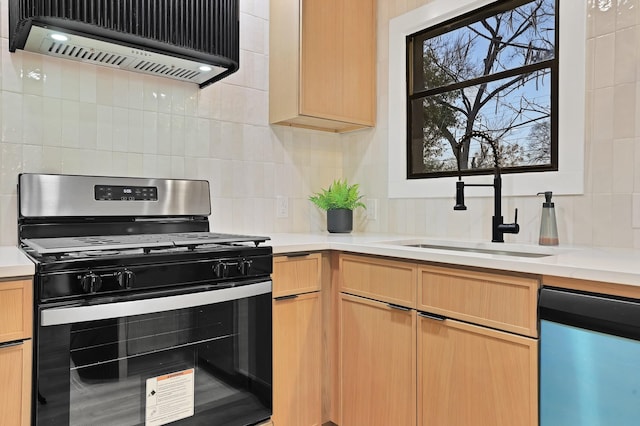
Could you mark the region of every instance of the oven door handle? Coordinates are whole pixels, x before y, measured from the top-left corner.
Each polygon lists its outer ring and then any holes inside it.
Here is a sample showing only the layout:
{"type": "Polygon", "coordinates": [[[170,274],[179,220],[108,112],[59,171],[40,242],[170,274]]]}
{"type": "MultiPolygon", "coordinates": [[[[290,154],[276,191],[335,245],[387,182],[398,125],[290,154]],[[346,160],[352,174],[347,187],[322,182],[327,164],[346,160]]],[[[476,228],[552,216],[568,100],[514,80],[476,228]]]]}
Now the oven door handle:
{"type": "Polygon", "coordinates": [[[137,315],[161,312],[213,304],[236,300],[270,293],[272,289],[271,280],[252,284],[207,291],[152,298],[110,303],[54,308],[46,308],[41,311],[40,326],[51,326],[125,317],[137,315]]]}

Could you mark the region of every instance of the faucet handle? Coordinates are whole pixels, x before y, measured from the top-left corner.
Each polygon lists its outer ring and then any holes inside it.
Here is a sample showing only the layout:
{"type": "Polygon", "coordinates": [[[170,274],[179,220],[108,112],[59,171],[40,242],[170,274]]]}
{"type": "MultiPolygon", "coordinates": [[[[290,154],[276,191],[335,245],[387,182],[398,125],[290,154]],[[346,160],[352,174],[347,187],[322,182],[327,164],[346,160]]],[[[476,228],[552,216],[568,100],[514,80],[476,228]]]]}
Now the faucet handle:
{"type": "Polygon", "coordinates": [[[509,225],[508,226],[507,230],[503,230],[505,231],[503,232],[516,234],[519,233],[520,228],[518,222],[518,210],[519,209],[515,208],[515,212],[514,223],[509,225]]]}
{"type": "MultiPolygon", "coordinates": [[[[506,224],[500,223],[497,224],[497,229],[502,233],[518,234],[520,229],[520,228],[517,222],[517,214],[518,210],[516,207],[515,212],[515,219],[514,223],[510,223],[506,224]]],[[[491,241],[498,242],[504,242],[495,239],[491,241]]],[[[501,217],[500,220],[502,219],[501,217]]]]}

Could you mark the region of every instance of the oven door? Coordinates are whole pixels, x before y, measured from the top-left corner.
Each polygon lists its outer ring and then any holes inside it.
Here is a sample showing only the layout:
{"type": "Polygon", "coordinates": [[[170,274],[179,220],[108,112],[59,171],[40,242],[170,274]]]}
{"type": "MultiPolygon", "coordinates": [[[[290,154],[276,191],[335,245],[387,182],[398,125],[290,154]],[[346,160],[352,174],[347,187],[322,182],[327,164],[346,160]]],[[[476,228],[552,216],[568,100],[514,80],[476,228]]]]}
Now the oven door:
{"type": "Polygon", "coordinates": [[[180,425],[251,425],[269,419],[271,411],[271,281],[262,281],[221,286],[202,286],[185,292],[165,291],[132,298],[110,299],[59,306],[41,306],[38,310],[38,319],[34,405],[36,425],[140,425],[157,426],[169,423],[180,425]]]}

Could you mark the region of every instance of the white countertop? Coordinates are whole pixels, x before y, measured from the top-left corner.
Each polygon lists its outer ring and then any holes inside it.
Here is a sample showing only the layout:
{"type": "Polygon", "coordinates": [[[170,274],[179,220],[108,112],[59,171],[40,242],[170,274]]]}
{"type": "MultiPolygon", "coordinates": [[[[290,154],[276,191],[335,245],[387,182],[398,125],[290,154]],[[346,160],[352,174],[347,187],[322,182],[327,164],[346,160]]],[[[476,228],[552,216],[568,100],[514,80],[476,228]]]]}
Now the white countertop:
{"type": "Polygon", "coordinates": [[[11,246],[0,246],[0,279],[4,278],[21,277],[33,275],[35,271],[35,266],[24,253],[21,252],[17,247],[11,246]]]}
{"type": "Polygon", "coordinates": [[[404,235],[346,234],[301,234],[291,233],[289,234],[270,234],[271,240],[266,243],[273,246],[274,254],[292,253],[305,251],[334,250],[399,258],[487,268],[502,270],[581,279],[640,286],[640,250],[632,249],[562,246],[551,247],[535,245],[447,240],[404,235]],[[544,257],[523,257],[403,246],[393,242],[410,243],[418,242],[439,245],[458,245],[468,247],[551,254],[544,257]]]}
{"type": "MultiPolygon", "coordinates": [[[[271,240],[266,243],[273,246],[274,254],[292,253],[308,251],[333,250],[398,258],[487,268],[501,270],[574,278],[640,286],[640,250],[634,249],[583,247],[566,246],[548,247],[533,245],[447,240],[403,235],[373,234],[285,233],[287,234],[270,234],[271,240]],[[470,247],[552,254],[544,257],[524,257],[412,247],[402,245],[396,242],[405,243],[417,242],[438,245],[458,245],[470,247]]],[[[0,278],[19,277],[33,275],[35,270],[34,264],[15,246],[0,246],[0,278]]]]}

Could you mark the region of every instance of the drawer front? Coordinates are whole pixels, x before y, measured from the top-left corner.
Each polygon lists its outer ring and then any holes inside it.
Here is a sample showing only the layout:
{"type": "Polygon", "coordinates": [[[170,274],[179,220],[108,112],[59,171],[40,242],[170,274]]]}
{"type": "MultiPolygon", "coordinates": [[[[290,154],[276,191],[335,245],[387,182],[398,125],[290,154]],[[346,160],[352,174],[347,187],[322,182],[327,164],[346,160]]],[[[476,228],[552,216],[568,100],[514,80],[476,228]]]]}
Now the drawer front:
{"type": "Polygon", "coordinates": [[[32,301],[33,287],[32,280],[27,279],[21,280],[0,281],[0,343],[10,341],[30,338],[32,334],[32,319],[33,299],[32,301]]]}
{"type": "Polygon", "coordinates": [[[280,297],[295,294],[305,293],[320,290],[321,286],[321,253],[313,253],[309,254],[284,256],[275,256],[273,262],[273,271],[272,275],[273,283],[273,297],[280,297]]]}
{"type": "Polygon", "coordinates": [[[533,277],[516,276],[429,266],[421,266],[418,275],[418,309],[423,311],[533,337],[537,337],[537,303],[539,280],[533,277]]]}
{"type": "Polygon", "coordinates": [[[416,291],[417,265],[413,263],[396,261],[360,256],[342,254],[339,261],[340,279],[340,291],[411,308],[415,308],[416,302],[416,291]]]}

